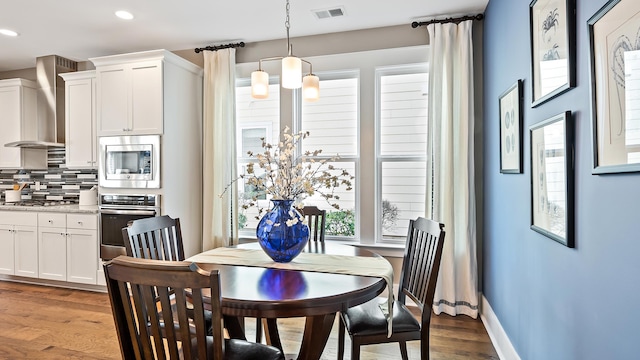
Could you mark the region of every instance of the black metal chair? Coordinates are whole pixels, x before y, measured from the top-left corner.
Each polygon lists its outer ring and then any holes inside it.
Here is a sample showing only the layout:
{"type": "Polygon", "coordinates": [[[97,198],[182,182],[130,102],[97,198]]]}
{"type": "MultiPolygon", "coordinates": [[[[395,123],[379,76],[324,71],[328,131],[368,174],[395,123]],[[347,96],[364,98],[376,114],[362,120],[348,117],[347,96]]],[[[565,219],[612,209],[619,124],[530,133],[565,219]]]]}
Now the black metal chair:
{"type": "Polygon", "coordinates": [[[440,263],[445,234],[444,225],[434,221],[422,218],[410,221],[398,294],[393,306],[392,328],[393,332],[391,337],[387,337],[388,324],[384,314],[378,306],[388,300],[381,298],[377,298],[364,304],[350,308],[341,314],[341,325],[339,329],[338,350],[338,359],[342,359],[344,354],[345,331],[349,333],[352,343],[352,350],[351,360],[357,360],[360,356],[360,347],[364,345],[395,342],[399,343],[402,359],[408,360],[406,341],[420,340],[421,359],[429,359],[429,331],[432,305],[440,263]],[[406,306],[406,297],[410,298],[418,307],[421,313],[420,321],[416,320],[412,313],[406,306]]]}
{"type": "Polygon", "coordinates": [[[192,262],[140,259],[122,255],[103,265],[114,319],[123,359],[212,359],[283,360],[284,356],[281,351],[273,347],[234,339],[224,339],[221,306],[220,279],[217,271],[206,272],[192,262]],[[208,336],[205,321],[205,296],[209,297],[211,309],[212,334],[208,336]]]}

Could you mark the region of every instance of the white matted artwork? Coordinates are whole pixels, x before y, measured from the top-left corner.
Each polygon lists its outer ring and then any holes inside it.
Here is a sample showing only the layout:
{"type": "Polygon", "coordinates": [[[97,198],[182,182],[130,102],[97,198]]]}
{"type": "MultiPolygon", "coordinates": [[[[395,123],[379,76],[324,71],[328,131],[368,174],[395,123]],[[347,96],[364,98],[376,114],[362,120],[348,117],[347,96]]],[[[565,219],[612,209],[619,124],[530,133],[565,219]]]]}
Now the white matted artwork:
{"type": "Polygon", "coordinates": [[[588,21],[591,49],[592,117],[594,174],[598,174],[640,171],[640,2],[634,1],[611,0],[588,21]]]}
{"type": "Polygon", "coordinates": [[[575,0],[533,0],[530,5],[530,13],[532,84],[532,107],[535,107],[566,91],[575,86],[575,0]]]}
{"type": "Polygon", "coordinates": [[[573,155],[574,151],[573,134],[573,124],[571,118],[571,113],[567,111],[536,124],[530,127],[531,149],[531,228],[536,231],[568,247],[574,247],[574,213],[573,204],[574,200],[573,155]]]}
{"type": "Polygon", "coordinates": [[[500,125],[500,173],[522,173],[522,111],[523,93],[522,80],[518,80],[499,97],[500,125]]]}

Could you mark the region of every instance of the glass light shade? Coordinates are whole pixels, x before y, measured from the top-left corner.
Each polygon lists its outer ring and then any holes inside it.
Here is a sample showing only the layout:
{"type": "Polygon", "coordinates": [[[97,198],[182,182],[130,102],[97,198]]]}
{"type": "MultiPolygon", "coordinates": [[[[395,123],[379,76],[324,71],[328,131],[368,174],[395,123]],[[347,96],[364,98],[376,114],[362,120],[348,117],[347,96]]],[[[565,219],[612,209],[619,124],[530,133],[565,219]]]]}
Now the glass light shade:
{"type": "Polygon", "coordinates": [[[253,98],[260,99],[264,99],[268,98],[269,94],[269,77],[268,73],[264,71],[259,70],[252,72],[251,77],[251,94],[253,98]]]}
{"type": "Polygon", "coordinates": [[[302,87],[303,99],[311,102],[319,100],[319,77],[315,75],[309,74],[305,76],[304,75],[302,87]]]}
{"type": "Polygon", "coordinates": [[[301,60],[298,58],[293,56],[289,56],[282,59],[282,87],[289,89],[299,89],[302,85],[302,77],[301,60]]]}

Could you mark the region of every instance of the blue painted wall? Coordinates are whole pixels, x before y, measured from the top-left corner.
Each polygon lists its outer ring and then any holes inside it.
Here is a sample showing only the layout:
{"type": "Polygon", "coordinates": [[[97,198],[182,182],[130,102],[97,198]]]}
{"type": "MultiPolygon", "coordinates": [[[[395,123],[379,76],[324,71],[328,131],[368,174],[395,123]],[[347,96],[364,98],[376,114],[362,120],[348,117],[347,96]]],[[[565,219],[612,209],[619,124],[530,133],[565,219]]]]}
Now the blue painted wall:
{"type": "Polygon", "coordinates": [[[586,21],[605,4],[607,0],[577,0],[577,87],[535,108],[531,108],[531,82],[529,26],[529,0],[490,0],[484,22],[484,173],[483,292],[521,358],[526,360],[579,359],[640,359],[640,191],[640,173],[620,175],[592,175],[589,42],[586,21]],[[576,133],[575,183],[575,220],[576,248],[570,249],[530,229],[530,141],[528,131],[530,126],[566,110],[573,111],[576,133]],[[524,174],[515,175],[499,173],[499,129],[498,96],[518,79],[524,79],[524,174]]]}

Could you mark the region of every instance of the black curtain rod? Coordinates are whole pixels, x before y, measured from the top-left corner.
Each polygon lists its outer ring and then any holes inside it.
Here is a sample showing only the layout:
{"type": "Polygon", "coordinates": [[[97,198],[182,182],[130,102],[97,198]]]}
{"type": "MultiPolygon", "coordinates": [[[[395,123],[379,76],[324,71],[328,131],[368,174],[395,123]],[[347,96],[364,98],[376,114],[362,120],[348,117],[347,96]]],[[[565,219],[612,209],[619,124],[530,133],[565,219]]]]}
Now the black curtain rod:
{"type": "Polygon", "coordinates": [[[481,20],[485,17],[484,16],[483,14],[478,14],[476,15],[459,17],[455,18],[437,19],[421,22],[412,22],[411,26],[412,28],[416,28],[420,26],[423,26],[435,23],[449,23],[453,22],[457,23],[468,20],[481,20]]]}
{"type": "Polygon", "coordinates": [[[222,49],[231,48],[244,47],[246,43],[242,42],[238,42],[240,43],[231,43],[223,45],[213,46],[209,46],[202,48],[198,48],[194,49],[195,53],[199,53],[206,50],[213,51],[221,50],[222,49]]]}

